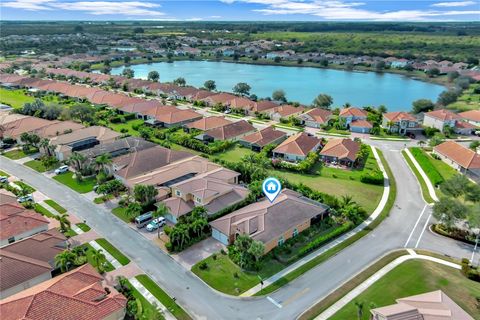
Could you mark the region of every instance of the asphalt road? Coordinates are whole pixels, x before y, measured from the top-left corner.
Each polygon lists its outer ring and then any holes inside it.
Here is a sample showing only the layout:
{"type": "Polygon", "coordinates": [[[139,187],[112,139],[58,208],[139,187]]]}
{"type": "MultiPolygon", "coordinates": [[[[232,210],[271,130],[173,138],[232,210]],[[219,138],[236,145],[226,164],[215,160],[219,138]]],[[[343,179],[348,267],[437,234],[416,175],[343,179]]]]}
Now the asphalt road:
{"type": "Polygon", "coordinates": [[[236,298],[217,293],[134,230],[130,228],[108,211],[101,208],[79,194],[45,176],[5,158],[0,158],[0,168],[16,176],[41,191],[79,217],[86,220],[90,226],[138,264],[140,268],[158,283],[197,319],[293,319],[313,304],[374,261],[391,250],[398,248],[418,246],[460,257],[472,255],[470,247],[460,248],[457,243],[440,238],[425,240],[426,231],[422,232],[431,210],[423,201],[418,183],[406,164],[400,152],[403,143],[371,142],[381,148],[396,178],[398,191],[395,204],[389,216],[372,232],[338,254],[266,298],[236,298]]]}

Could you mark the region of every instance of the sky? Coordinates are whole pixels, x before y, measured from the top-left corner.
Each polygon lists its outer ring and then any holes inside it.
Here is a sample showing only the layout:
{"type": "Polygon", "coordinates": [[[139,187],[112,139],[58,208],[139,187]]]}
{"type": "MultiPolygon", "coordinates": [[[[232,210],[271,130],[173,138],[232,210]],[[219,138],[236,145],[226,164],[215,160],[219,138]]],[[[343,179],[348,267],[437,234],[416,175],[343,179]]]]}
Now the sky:
{"type": "Polygon", "coordinates": [[[177,0],[160,1],[156,0],[122,0],[118,1],[100,0],[0,0],[0,20],[153,20],[218,21],[480,21],[480,0],[419,0],[415,1],[407,0],[212,0],[208,1],[200,0],[187,1],[177,0]]]}

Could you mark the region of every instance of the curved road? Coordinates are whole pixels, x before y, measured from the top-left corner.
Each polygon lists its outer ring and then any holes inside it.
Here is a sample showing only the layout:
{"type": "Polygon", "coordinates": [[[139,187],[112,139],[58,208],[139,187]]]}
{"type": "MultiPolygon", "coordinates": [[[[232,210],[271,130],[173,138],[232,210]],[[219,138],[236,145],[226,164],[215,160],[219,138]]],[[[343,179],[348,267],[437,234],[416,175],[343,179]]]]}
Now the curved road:
{"type": "MultiPolygon", "coordinates": [[[[264,297],[238,298],[223,295],[211,289],[190,272],[186,270],[162,251],[105,209],[99,207],[81,195],[45,176],[4,157],[0,159],[1,169],[23,180],[59,203],[80,218],[87,220],[88,224],[120,250],[134,260],[143,271],[149,275],[183,306],[197,319],[293,319],[330,292],[374,261],[391,250],[405,246],[414,247],[419,242],[421,248],[423,241],[418,241],[431,209],[424,203],[416,178],[410,171],[399,150],[403,147],[403,143],[370,141],[382,150],[396,178],[398,191],[395,204],[389,216],[377,228],[355,243],[294,281],[270,295],[268,299],[264,297]]],[[[442,252],[459,257],[471,255],[471,249],[457,247],[449,242],[446,246],[442,242],[442,252]]],[[[432,244],[428,243],[431,250],[432,244]]]]}

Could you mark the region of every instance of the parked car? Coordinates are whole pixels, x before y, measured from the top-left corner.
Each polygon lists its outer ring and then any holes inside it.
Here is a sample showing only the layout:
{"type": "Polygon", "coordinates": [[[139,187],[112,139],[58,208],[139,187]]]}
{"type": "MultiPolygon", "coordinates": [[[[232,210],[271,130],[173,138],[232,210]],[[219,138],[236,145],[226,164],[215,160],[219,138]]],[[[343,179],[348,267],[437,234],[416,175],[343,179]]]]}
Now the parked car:
{"type": "Polygon", "coordinates": [[[55,174],[59,174],[67,172],[69,169],[70,168],[66,165],[63,165],[58,168],[54,170],[55,174]]]}
{"type": "Polygon", "coordinates": [[[151,232],[163,226],[166,222],[164,217],[160,217],[153,220],[147,225],[146,230],[150,232],[151,232]]]}
{"type": "Polygon", "coordinates": [[[147,225],[152,219],[153,217],[153,212],[148,212],[146,213],[141,215],[135,218],[135,225],[136,225],[138,229],[140,229],[147,225]]]}
{"type": "Polygon", "coordinates": [[[475,135],[478,136],[480,136],[480,129],[479,131],[475,131],[475,135]]]}
{"type": "Polygon", "coordinates": [[[22,196],[17,199],[18,202],[21,203],[32,201],[33,201],[33,197],[32,194],[27,194],[29,195],[22,196]]]}
{"type": "Polygon", "coordinates": [[[0,183],[8,183],[8,177],[6,176],[0,176],[0,183]]]}

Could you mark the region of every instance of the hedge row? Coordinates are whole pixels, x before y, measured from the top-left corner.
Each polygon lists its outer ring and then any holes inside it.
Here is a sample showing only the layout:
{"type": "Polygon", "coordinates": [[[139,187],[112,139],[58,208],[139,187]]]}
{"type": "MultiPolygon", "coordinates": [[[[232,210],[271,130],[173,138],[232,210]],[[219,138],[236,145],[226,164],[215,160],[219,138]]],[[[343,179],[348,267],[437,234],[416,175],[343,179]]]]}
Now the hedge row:
{"type": "Polygon", "coordinates": [[[299,250],[298,256],[301,257],[313,251],[321,246],[327,242],[345,233],[350,230],[354,227],[353,223],[349,221],[338,228],[334,229],[332,232],[322,235],[315,239],[305,246],[299,250]]]}

